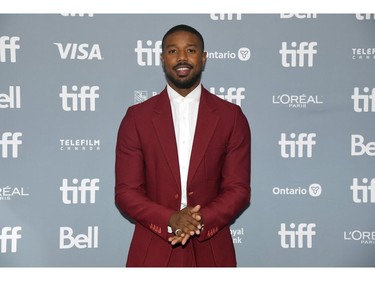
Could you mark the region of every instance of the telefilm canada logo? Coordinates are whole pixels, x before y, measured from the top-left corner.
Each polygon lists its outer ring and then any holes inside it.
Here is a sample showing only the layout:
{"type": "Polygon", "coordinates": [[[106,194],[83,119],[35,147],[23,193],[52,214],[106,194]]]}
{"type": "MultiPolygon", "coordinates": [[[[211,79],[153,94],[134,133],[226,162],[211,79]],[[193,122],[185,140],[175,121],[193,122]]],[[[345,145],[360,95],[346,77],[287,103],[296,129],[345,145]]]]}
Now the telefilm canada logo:
{"type": "Polygon", "coordinates": [[[96,151],[100,151],[101,144],[100,143],[100,139],[61,139],[59,140],[60,146],[60,151],[90,151],[88,152],[96,151]]]}
{"type": "Polygon", "coordinates": [[[7,186],[3,187],[0,187],[0,201],[7,201],[11,200],[15,198],[26,197],[30,195],[28,189],[30,188],[20,187],[16,187],[7,186]]]}
{"type": "Polygon", "coordinates": [[[356,47],[352,48],[352,60],[372,61],[375,60],[375,47],[356,47]]]}
{"type": "Polygon", "coordinates": [[[281,187],[277,186],[273,187],[272,191],[273,195],[282,196],[306,196],[315,197],[313,198],[319,197],[322,193],[322,189],[321,185],[317,183],[313,183],[308,187],[300,187],[302,186],[296,187],[281,187]]]}

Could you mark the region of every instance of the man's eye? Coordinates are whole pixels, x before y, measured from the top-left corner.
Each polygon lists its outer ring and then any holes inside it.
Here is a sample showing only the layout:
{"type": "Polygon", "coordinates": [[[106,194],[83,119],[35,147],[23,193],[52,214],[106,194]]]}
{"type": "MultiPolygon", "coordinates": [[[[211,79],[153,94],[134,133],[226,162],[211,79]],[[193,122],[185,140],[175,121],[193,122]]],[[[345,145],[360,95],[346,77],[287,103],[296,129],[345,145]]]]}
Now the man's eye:
{"type": "Polygon", "coordinates": [[[176,50],[174,49],[172,49],[167,52],[171,54],[177,53],[176,52],[176,50]]]}
{"type": "Polygon", "coordinates": [[[191,53],[196,53],[196,50],[194,49],[188,49],[188,52],[191,53]]]}

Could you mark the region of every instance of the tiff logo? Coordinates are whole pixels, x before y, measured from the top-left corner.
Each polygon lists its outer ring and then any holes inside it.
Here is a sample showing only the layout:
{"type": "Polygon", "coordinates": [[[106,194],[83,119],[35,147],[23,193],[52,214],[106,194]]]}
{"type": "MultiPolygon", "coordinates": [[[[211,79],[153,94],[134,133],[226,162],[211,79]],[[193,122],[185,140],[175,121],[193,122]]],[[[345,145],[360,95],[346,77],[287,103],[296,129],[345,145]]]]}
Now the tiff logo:
{"type": "Polygon", "coordinates": [[[368,202],[375,203],[375,178],[371,179],[370,185],[368,185],[369,181],[366,177],[362,179],[362,183],[360,186],[358,179],[359,178],[353,178],[353,184],[350,186],[350,190],[354,191],[353,192],[353,202],[358,203],[366,203],[368,202]]]}
{"type": "Polygon", "coordinates": [[[94,59],[101,60],[103,59],[101,53],[99,44],[92,44],[92,45],[85,43],[77,44],[79,43],[65,43],[67,44],[59,43],[52,43],[58,47],[59,54],[61,58],[61,59],[65,60],[67,59],[76,60],[74,59],[81,60],[92,60],[94,59]]]}
{"type": "Polygon", "coordinates": [[[62,86],[62,91],[59,95],[62,100],[62,107],[64,111],[86,111],[86,105],[88,101],[89,109],[91,111],[95,111],[96,100],[95,100],[99,98],[99,94],[96,92],[99,90],[99,86],[82,86],[80,89],[75,85],[72,86],[72,92],[68,93],[68,87],[65,85],[62,86]],[[80,102],[80,108],[77,107],[80,102]]]}
{"type": "Polygon", "coordinates": [[[147,40],[146,45],[148,46],[143,48],[143,44],[142,40],[138,40],[137,43],[137,47],[134,49],[137,55],[137,64],[141,66],[153,66],[151,65],[159,66],[160,64],[160,56],[162,51],[161,47],[162,41],[156,41],[154,45],[154,47],[152,47],[153,43],[151,40],[147,40]]]}
{"type": "Polygon", "coordinates": [[[90,179],[86,178],[81,180],[80,185],[78,179],[74,178],[72,181],[73,185],[68,185],[68,179],[63,179],[60,189],[62,193],[62,200],[64,204],[86,204],[87,198],[89,201],[89,203],[94,204],[96,200],[96,193],[99,189],[98,184],[100,180],[96,178],[94,179],[90,179]]]}
{"type": "Polygon", "coordinates": [[[20,37],[12,36],[14,37],[5,36],[1,36],[0,39],[0,62],[7,62],[7,50],[9,50],[9,55],[11,64],[16,62],[16,50],[21,48],[19,44],[17,44],[20,39],[20,37]]]}
{"type": "Polygon", "coordinates": [[[239,13],[235,14],[229,13],[227,14],[223,13],[215,14],[217,13],[214,13],[210,14],[210,16],[211,19],[216,21],[217,20],[232,20],[234,19],[239,21],[242,20],[242,15],[239,13]]]}
{"type": "Polygon", "coordinates": [[[355,112],[375,112],[375,88],[371,88],[371,95],[370,92],[370,88],[366,87],[363,88],[363,94],[360,94],[360,90],[357,86],[356,88],[355,86],[353,95],[350,97],[353,99],[354,109],[355,112]]]}
{"type": "Polygon", "coordinates": [[[4,109],[6,108],[13,109],[17,109],[21,108],[21,97],[20,86],[9,86],[9,94],[4,93],[0,93],[0,109],[4,109]]]}
{"type": "Polygon", "coordinates": [[[8,158],[9,154],[9,146],[12,153],[11,152],[11,157],[14,158],[18,158],[18,149],[21,144],[22,144],[22,140],[18,138],[22,136],[21,132],[10,133],[12,132],[3,132],[1,140],[0,138],[1,154],[2,158],[8,158]]]}
{"type": "Polygon", "coordinates": [[[363,14],[356,14],[356,19],[359,20],[368,20],[375,19],[375,14],[365,13],[363,14]]]}
{"type": "Polygon", "coordinates": [[[10,241],[10,251],[13,253],[17,252],[17,243],[20,238],[21,240],[21,234],[19,233],[22,229],[22,227],[19,226],[15,227],[4,227],[1,229],[0,240],[0,253],[7,253],[8,245],[10,241]]]}
{"type": "Polygon", "coordinates": [[[312,239],[317,233],[313,230],[316,226],[316,223],[305,224],[307,223],[302,223],[297,226],[293,223],[290,224],[290,230],[286,230],[286,224],[282,222],[280,231],[277,232],[280,237],[281,241],[281,248],[304,248],[305,242],[306,241],[306,248],[312,248],[312,239]]]}
{"type": "Polygon", "coordinates": [[[216,93],[216,89],[214,87],[210,87],[210,92],[216,95],[221,98],[226,100],[232,103],[234,103],[240,106],[241,106],[241,101],[245,99],[245,95],[243,93],[245,92],[245,88],[241,87],[237,88],[233,87],[228,88],[227,91],[224,87],[220,87],[219,89],[219,93],[216,93]]]}
{"type": "Polygon", "coordinates": [[[282,47],[279,53],[281,54],[282,62],[282,67],[304,67],[306,62],[307,57],[307,66],[312,68],[313,64],[313,59],[317,52],[316,45],[317,47],[317,42],[302,42],[298,45],[296,42],[292,42],[289,49],[287,42],[282,42],[282,47]]]}
{"type": "Polygon", "coordinates": [[[281,139],[278,143],[281,147],[281,156],[284,158],[301,158],[305,156],[305,150],[306,152],[306,157],[311,159],[312,155],[312,149],[316,142],[314,139],[316,137],[316,133],[301,133],[297,136],[294,132],[290,134],[290,138],[291,139],[287,140],[285,132],[281,134],[281,139]]]}

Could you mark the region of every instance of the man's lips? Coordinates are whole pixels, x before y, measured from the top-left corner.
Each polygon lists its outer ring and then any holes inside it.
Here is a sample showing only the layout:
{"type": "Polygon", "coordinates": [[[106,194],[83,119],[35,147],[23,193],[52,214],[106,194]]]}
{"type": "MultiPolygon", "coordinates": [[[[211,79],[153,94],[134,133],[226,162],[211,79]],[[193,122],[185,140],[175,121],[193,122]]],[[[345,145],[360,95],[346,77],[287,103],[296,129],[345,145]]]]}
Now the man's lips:
{"type": "Polygon", "coordinates": [[[178,65],[174,67],[174,69],[176,72],[178,76],[186,76],[191,72],[189,71],[193,68],[191,67],[193,66],[185,64],[183,65],[178,65]]]}

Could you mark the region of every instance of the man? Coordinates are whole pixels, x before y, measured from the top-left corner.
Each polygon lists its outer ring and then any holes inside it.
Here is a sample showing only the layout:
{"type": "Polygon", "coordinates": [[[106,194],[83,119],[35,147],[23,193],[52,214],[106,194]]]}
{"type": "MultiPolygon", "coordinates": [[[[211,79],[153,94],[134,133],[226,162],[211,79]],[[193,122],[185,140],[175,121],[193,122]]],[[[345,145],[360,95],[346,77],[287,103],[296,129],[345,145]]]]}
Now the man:
{"type": "Polygon", "coordinates": [[[116,175],[115,200],[119,210],[135,221],[135,229],[128,255],[127,266],[163,267],[168,266],[184,267],[189,266],[236,266],[236,259],[229,226],[250,203],[250,129],[247,121],[239,106],[223,100],[208,92],[201,84],[201,76],[205,66],[207,54],[204,50],[204,42],[200,33],[190,26],[178,25],[169,30],[163,38],[161,60],[167,83],[166,88],[158,95],[142,103],[129,108],[119,128],[116,152],[116,175]]]}

